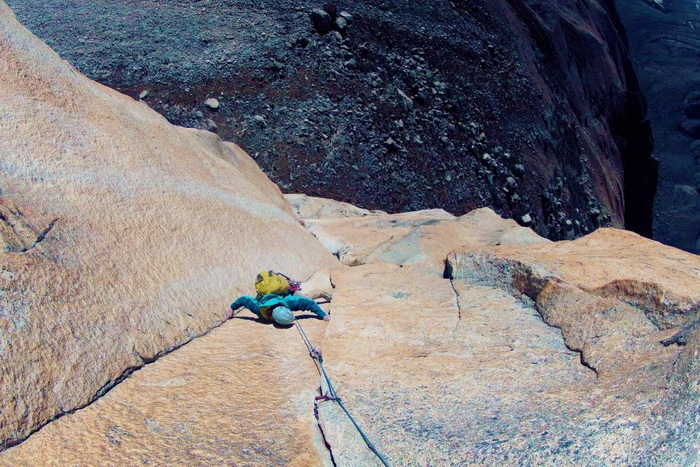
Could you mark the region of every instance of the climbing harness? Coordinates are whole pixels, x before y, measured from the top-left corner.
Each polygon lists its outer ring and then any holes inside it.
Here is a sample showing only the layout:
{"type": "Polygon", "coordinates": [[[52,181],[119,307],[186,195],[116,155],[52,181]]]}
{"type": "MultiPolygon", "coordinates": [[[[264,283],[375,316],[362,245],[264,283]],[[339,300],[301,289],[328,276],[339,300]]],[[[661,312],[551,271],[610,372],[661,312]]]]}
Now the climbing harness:
{"type": "Polygon", "coordinates": [[[319,420],[318,408],[320,403],[326,401],[335,401],[348,417],[368,447],[377,457],[385,467],[390,467],[386,460],[369,439],[345,406],[340,398],[338,397],[330,378],[327,373],[323,364],[323,359],[320,353],[311,343],[297,319],[294,323],[309,351],[310,356],[313,358],[318,367],[320,372],[325,380],[328,387],[328,393],[316,396],[314,402],[314,417],[319,420]]]}

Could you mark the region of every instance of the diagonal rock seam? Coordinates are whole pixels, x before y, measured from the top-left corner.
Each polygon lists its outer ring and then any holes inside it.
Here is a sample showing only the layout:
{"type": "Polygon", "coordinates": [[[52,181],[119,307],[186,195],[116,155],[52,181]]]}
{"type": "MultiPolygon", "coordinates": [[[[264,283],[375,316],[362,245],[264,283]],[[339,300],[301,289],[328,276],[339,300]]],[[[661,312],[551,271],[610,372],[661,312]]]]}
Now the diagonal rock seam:
{"type": "Polygon", "coordinates": [[[31,246],[22,252],[26,252],[31,250],[36,247],[39,243],[43,242],[46,237],[52,230],[59,219],[60,218],[54,218],[49,224],[38,236],[31,246]]]}
{"type": "Polygon", "coordinates": [[[0,222],[4,227],[0,226],[0,241],[4,242],[6,252],[17,253],[24,253],[30,251],[43,241],[54,227],[59,218],[55,218],[49,222],[48,226],[38,233],[36,228],[31,223],[27,221],[24,213],[8,200],[0,198],[0,222]]]}
{"type": "Polygon", "coordinates": [[[108,381],[99,389],[95,393],[86,404],[59,413],[41,423],[33,429],[25,436],[7,440],[4,444],[0,444],[0,452],[8,448],[19,445],[28,439],[34,434],[53,422],[63,417],[77,412],[88,407],[109,393],[113,389],[128,378],[132,374],[157,361],[161,358],[183,347],[198,338],[204,337],[214,330],[226,323],[226,319],[224,321],[214,326],[208,330],[200,334],[192,336],[183,342],[158,353],[151,357],[141,355],[134,347],[133,352],[134,356],[142,362],[141,364],[128,367],[117,377],[108,381]]]}

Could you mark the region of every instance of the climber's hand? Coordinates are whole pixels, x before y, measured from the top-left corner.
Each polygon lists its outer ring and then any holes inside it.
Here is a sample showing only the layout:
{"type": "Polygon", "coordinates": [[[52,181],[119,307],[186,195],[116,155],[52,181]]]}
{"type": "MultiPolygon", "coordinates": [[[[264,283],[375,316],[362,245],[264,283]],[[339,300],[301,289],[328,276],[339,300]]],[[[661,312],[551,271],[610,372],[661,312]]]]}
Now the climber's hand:
{"type": "Polygon", "coordinates": [[[330,315],[328,315],[324,317],[323,320],[326,321],[330,321],[331,319],[330,315]]]}

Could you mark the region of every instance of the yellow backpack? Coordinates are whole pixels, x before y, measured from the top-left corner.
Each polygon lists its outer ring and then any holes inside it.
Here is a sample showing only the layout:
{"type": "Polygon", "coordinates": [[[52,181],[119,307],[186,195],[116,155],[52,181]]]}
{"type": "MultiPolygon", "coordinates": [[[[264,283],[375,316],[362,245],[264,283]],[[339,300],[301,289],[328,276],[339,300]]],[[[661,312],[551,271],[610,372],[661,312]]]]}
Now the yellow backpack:
{"type": "Polygon", "coordinates": [[[255,286],[258,298],[260,298],[268,294],[287,295],[290,290],[290,282],[289,278],[281,274],[271,270],[267,271],[261,271],[257,276],[255,282],[255,286]]]}

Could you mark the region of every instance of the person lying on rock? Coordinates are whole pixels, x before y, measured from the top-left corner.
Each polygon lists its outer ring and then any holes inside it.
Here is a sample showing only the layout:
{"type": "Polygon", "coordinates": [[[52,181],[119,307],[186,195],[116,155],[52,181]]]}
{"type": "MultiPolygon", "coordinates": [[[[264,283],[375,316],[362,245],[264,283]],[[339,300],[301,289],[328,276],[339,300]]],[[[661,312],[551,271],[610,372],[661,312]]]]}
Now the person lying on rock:
{"type": "Polygon", "coordinates": [[[318,290],[314,290],[301,294],[301,283],[293,280],[283,274],[270,270],[261,272],[256,276],[255,286],[257,294],[255,298],[248,296],[242,296],[230,305],[230,310],[227,314],[227,318],[232,318],[240,307],[245,307],[264,321],[273,321],[283,325],[289,325],[295,320],[292,311],[312,311],[321,319],[328,321],[330,317],[319,307],[315,299],[320,298],[330,301],[332,297],[328,293],[318,290]]]}
{"type": "Polygon", "coordinates": [[[281,325],[291,325],[294,321],[293,311],[310,311],[316,314],[318,318],[326,321],[330,321],[330,316],[326,314],[314,300],[306,297],[289,295],[285,296],[274,294],[267,294],[260,298],[255,298],[245,295],[240,297],[230,305],[230,310],[227,315],[227,318],[232,318],[242,306],[257,315],[262,320],[266,322],[275,322],[281,325]]]}

